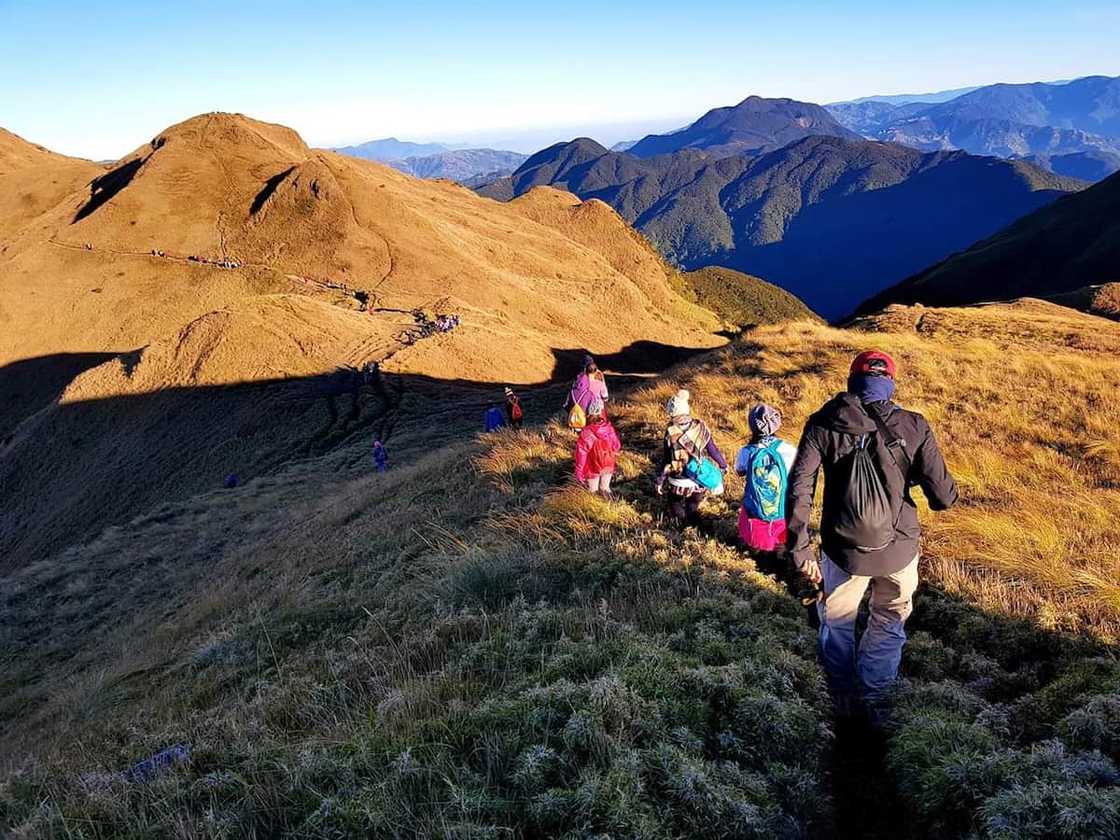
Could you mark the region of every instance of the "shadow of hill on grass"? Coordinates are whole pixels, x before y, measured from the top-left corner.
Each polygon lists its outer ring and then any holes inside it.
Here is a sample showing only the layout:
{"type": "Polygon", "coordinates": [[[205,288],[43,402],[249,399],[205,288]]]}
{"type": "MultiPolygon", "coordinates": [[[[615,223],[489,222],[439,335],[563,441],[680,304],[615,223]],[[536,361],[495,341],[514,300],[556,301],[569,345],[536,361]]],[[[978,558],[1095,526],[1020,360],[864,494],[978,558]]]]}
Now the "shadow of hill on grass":
{"type": "MultiPolygon", "coordinates": [[[[285,528],[184,558],[141,549],[162,546],[171,531],[199,529],[219,509],[251,506],[310,462],[234,491],[219,491],[101,536],[77,552],[19,570],[4,597],[6,702],[1,715],[6,756],[40,756],[39,767],[0,794],[5,819],[29,833],[51,829],[82,813],[111,833],[126,833],[140,825],[201,824],[209,777],[223,790],[245,779],[255,792],[249,799],[219,797],[215,818],[250,834],[371,836],[506,833],[541,836],[609,830],[668,837],[700,832],[746,834],[796,826],[804,836],[828,836],[828,796],[817,786],[830,738],[810,636],[797,620],[797,608],[724,545],[693,535],[667,534],[628,501],[608,506],[554,478],[570,459],[570,434],[553,423],[544,429],[460,440],[386,473],[338,483],[328,495],[284,510],[285,528]],[[192,744],[192,765],[159,785],[125,791],[110,772],[168,737],[192,744]],[[548,450],[537,471],[511,487],[492,471],[487,454],[496,446],[548,450]],[[79,730],[86,747],[78,753],[65,744],[79,730]],[[94,788],[70,783],[79,771],[94,788]]],[[[630,460],[624,492],[638,492],[636,460],[630,460]]]]}
{"type": "MultiPolygon", "coordinates": [[[[1108,645],[996,615],[934,589],[923,589],[911,627],[904,685],[880,776],[825,774],[834,741],[811,634],[797,604],[723,541],[663,527],[647,481],[660,433],[646,418],[644,389],[639,402],[618,403],[614,416],[627,447],[620,462],[619,501],[610,505],[569,484],[571,434],[558,424],[458,441],[391,472],[338,483],[328,495],[285,508],[283,530],[213,546],[194,558],[127,553],[128,534],[108,532],[76,554],[20,571],[3,603],[8,701],[0,714],[8,756],[41,755],[38,767],[0,791],[4,819],[32,834],[86,819],[115,834],[217,820],[247,834],[360,836],[455,831],[533,836],[610,831],[656,836],[874,837],[882,825],[895,837],[1034,837],[1058,812],[1085,837],[1108,837],[1115,826],[1117,723],[1108,705],[1120,686],[1120,667],[1108,645]],[[127,785],[111,773],[173,742],[192,745],[192,763],[155,785],[127,785]],[[81,731],[82,751],[67,741],[81,731]]],[[[284,482],[300,488],[308,462],[234,492],[219,491],[132,524],[131,544],[160,545],[170,532],[213,527],[212,513],[231,507],[272,509],[265,496],[284,482]]],[[[724,500],[707,505],[706,515],[726,519],[733,513],[724,500]]]]}
{"type": "MultiPolygon", "coordinates": [[[[87,540],[106,527],[121,524],[156,507],[220,487],[229,473],[243,481],[265,476],[299,460],[324,458],[318,485],[329,486],[335,473],[368,466],[369,449],[375,437],[389,444],[394,460],[451,443],[482,429],[485,408],[502,403],[501,385],[390,372],[369,376],[349,367],[317,376],[212,386],[179,387],[54,405],[11,433],[0,458],[3,510],[0,523],[0,573],[87,540]]],[[[36,381],[40,388],[21,412],[27,413],[56,399],[71,377],[114,356],[86,354],[43,358],[0,368],[0,381],[36,381]]],[[[616,387],[627,385],[630,374],[657,371],[698,351],[645,341],[599,358],[616,387]]],[[[560,409],[570,376],[520,387],[530,422],[560,409]]],[[[584,351],[556,349],[556,371],[566,370],[568,359],[578,365],[584,351]]],[[[115,357],[126,366],[131,354],[115,357]]]]}
{"type": "Polygon", "coordinates": [[[17,425],[56,398],[75,377],[87,370],[112,359],[116,353],[64,353],[21,360],[0,367],[0,453],[11,442],[17,425]]]}

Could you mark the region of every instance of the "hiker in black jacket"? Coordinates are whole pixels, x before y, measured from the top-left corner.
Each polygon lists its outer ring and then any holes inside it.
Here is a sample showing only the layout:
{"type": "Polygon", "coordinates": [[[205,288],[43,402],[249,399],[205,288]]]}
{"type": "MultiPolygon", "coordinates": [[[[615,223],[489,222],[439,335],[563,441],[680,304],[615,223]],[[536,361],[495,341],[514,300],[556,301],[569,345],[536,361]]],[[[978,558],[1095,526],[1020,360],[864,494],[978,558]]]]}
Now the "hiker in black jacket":
{"type": "Polygon", "coordinates": [[[919,523],[909,487],[920,486],[933,510],[945,510],[957,501],[957,490],[927,421],[920,414],[902,409],[891,401],[895,386],[895,363],[886,353],[871,351],[859,354],[851,366],[847,392],[837,395],[807,420],[789,478],[787,504],[788,544],[796,568],[821,585],[820,618],[820,654],[839,712],[855,712],[861,699],[872,721],[878,720],[895,680],[906,636],[904,624],[912,609],[912,597],[918,583],[919,523]],[[820,561],[815,557],[810,544],[809,524],[818,472],[823,466],[824,476],[820,561]],[[856,650],[855,630],[861,599],[870,585],[870,618],[856,650]]]}

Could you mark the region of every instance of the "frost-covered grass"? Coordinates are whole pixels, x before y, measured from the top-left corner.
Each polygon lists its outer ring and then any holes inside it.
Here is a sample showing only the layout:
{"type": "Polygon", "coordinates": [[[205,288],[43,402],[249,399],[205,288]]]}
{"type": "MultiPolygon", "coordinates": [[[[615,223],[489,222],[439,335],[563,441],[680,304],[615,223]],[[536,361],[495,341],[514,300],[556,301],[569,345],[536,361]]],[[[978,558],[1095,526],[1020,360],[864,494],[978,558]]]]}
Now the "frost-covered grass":
{"type": "MultiPolygon", "coordinates": [[[[15,837],[423,837],[598,836],[659,838],[828,836],[831,808],[824,775],[832,738],[813,638],[794,602],[726,545],[694,533],[666,533],[641,505],[645,490],[623,481],[620,500],[610,505],[564,483],[570,442],[556,429],[544,435],[503,433],[454,454],[478,466],[445,476],[440,496],[422,505],[365,501],[271,550],[299,554],[306,574],[298,597],[272,610],[228,592],[229,604],[244,602],[217,638],[200,639],[130,693],[118,693],[116,708],[101,706],[79,738],[60,745],[43,763],[14,774],[0,787],[0,820],[15,837]],[[124,781],[116,772],[170,742],[191,744],[191,763],[147,784],[124,781]],[[347,520],[346,551],[338,555],[340,520],[347,520]],[[503,456],[518,478],[500,475],[503,456]]],[[[440,458],[412,478],[432,482],[454,459],[440,458]]],[[[265,557],[241,558],[237,568],[257,568],[265,557]]]]}
{"type": "Polygon", "coordinates": [[[922,832],[935,836],[975,836],[989,838],[1114,837],[1120,835],[1120,667],[1113,650],[1093,642],[1054,635],[1022,621],[994,618],[957,599],[940,594],[926,594],[913,621],[916,631],[906,650],[903,671],[907,678],[901,689],[888,742],[888,767],[922,832]]]}

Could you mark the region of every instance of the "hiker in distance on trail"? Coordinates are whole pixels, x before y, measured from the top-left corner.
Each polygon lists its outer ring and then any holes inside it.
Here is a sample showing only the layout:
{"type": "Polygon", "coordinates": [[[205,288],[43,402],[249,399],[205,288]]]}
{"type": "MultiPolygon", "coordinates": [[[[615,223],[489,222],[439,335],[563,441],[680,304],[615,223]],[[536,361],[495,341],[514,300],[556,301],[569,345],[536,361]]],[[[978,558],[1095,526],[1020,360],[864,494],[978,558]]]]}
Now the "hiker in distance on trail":
{"type": "Polygon", "coordinates": [[[589,405],[593,399],[598,399],[605,404],[610,398],[604,375],[598,368],[597,364],[591,355],[584,355],[583,368],[574,381],[563,406],[568,413],[569,428],[582,429],[586,423],[589,405]]]}
{"type": "Polygon", "coordinates": [[[508,385],[504,390],[504,409],[506,421],[514,430],[518,430],[522,427],[524,418],[523,410],[519,396],[508,385]]]}
{"type": "Polygon", "coordinates": [[[958,492],[926,418],[894,403],[896,367],[892,357],[877,350],[860,353],[851,364],[846,391],[834,397],[807,420],[790,475],[787,503],[788,544],[795,567],[821,585],[823,595],[818,603],[820,654],[838,713],[853,714],[863,710],[874,725],[881,722],[896,677],[906,636],[904,625],[912,610],[912,598],[918,583],[919,527],[916,508],[908,489],[919,485],[933,510],[945,510],[957,502],[958,492]],[[809,524],[818,472],[824,467],[824,484],[820,558],[815,557],[810,546],[809,524]],[[856,622],[861,600],[870,586],[870,620],[856,648],[856,622]]]}
{"type": "Polygon", "coordinates": [[[504,407],[500,407],[492,404],[484,413],[484,431],[488,433],[496,431],[502,428],[506,425],[506,416],[504,407]]]}
{"type": "Polygon", "coordinates": [[[699,525],[699,507],[704,497],[710,493],[720,495],[724,491],[723,477],[728,467],[706,424],[702,420],[691,416],[690,395],[689,390],[681,389],[665,404],[669,420],[665,433],[658,475],[655,481],[655,489],[658,495],[664,495],[668,487],[668,509],[671,517],[680,525],[699,525]]]}
{"type": "Polygon", "coordinates": [[[374,439],[372,447],[372,458],[376,471],[380,473],[386,472],[388,468],[388,457],[386,448],[380,439],[374,439]]]}

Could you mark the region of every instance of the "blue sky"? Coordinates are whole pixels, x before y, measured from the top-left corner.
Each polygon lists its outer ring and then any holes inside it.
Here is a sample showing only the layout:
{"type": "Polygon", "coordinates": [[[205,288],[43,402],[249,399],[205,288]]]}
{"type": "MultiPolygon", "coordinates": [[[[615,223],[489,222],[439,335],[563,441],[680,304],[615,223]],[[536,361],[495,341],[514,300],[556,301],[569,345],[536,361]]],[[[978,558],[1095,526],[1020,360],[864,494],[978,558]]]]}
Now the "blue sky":
{"type": "Polygon", "coordinates": [[[57,151],[99,159],[120,157],[174,122],[210,110],[238,111],[294,127],[313,145],[334,145],[391,135],[404,139],[491,142],[530,149],[581,133],[608,142],[689,121],[711,107],[734,103],[752,93],[824,102],[873,94],[927,91],[1000,81],[1019,82],[1120,73],[1120,2],[1104,2],[914,2],[753,2],[566,2],[561,4],[429,2],[399,3],[289,2],[14,2],[0,0],[0,125],[57,151]]]}

